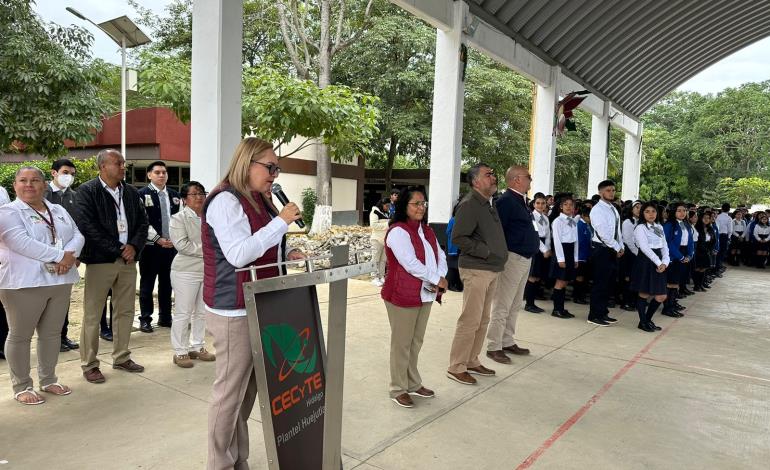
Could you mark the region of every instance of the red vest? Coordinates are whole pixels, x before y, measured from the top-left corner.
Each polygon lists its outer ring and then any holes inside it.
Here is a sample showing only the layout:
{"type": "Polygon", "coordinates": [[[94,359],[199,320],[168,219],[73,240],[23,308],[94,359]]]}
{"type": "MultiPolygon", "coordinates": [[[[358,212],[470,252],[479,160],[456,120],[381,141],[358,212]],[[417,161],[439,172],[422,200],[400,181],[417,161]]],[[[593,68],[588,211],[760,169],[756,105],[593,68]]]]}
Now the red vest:
{"type": "MultiPolygon", "coordinates": [[[[201,218],[202,234],[202,247],[204,263],[204,285],[203,298],[206,305],[212,308],[232,310],[245,308],[245,301],[243,293],[243,283],[251,281],[250,271],[236,272],[237,268],[229,263],[225,257],[213,229],[206,222],[206,214],[210,203],[220,192],[229,192],[238,198],[249,222],[251,233],[255,233],[271,221],[271,213],[261,194],[257,192],[252,192],[252,196],[259,206],[259,214],[245,197],[225,183],[215,188],[208,197],[204,205],[201,218]]],[[[280,260],[279,250],[280,244],[268,249],[260,258],[246,265],[259,265],[275,263],[280,260]]],[[[278,276],[280,271],[276,266],[257,269],[257,279],[261,279],[278,276]]]]}
{"type": "MultiPolygon", "coordinates": [[[[387,270],[384,284],[381,291],[381,297],[386,301],[396,306],[409,308],[422,306],[421,293],[423,282],[406,271],[400,264],[392,251],[387,245],[387,237],[396,226],[405,230],[409,235],[417,258],[421,263],[425,264],[425,251],[423,242],[418,233],[419,222],[411,221],[400,222],[390,226],[386,235],[385,250],[387,258],[387,270]]],[[[439,258],[437,241],[434,231],[426,224],[422,224],[423,234],[433,250],[437,264],[439,258]]],[[[437,301],[440,301],[441,293],[437,297],[437,301]]]]}

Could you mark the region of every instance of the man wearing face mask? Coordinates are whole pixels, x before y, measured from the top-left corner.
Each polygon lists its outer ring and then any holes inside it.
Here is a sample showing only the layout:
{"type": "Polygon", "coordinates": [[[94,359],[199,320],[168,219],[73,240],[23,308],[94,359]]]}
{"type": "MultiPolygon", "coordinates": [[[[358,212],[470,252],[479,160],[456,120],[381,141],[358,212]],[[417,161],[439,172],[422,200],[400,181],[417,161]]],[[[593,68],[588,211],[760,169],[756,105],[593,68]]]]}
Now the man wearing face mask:
{"type": "MultiPolygon", "coordinates": [[[[76,191],[71,188],[75,178],[76,170],[73,162],[68,159],[60,159],[53,162],[51,172],[52,179],[46,189],[45,198],[50,202],[63,206],[70,215],[74,218],[74,209],[76,198],[76,191]]],[[[68,313],[66,314],[61,332],[61,344],[60,351],[65,352],[71,350],[75,350],[79,348],[79,344],[73,341],[68,338],[68,313]]]]}

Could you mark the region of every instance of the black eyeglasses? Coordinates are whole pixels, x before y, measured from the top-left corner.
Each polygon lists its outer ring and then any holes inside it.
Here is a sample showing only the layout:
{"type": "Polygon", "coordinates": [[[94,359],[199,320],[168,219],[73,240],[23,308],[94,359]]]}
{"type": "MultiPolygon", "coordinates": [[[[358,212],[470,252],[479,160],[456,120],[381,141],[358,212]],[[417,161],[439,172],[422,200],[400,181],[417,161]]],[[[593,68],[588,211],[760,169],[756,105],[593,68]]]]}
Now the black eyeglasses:
{"type": "Polygon", "coordinates": [[[281,173],[281,167],[273,163],[266,164],[258,161],[252,160],[251,159],[251,163],[253,163],[258,164],[264,167],[268,170],[270,176],[275,176],[281,173]]]}

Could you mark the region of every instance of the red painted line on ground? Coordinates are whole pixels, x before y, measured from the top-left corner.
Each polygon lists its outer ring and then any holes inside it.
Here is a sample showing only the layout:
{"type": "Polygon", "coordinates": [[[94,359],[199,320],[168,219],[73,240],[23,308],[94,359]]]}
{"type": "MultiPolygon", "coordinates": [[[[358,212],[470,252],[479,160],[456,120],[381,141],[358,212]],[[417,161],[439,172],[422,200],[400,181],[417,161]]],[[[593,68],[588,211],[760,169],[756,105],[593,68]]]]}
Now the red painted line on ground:
{"type": "Polygon", "coordinates": [[[601,389],[588,400],[579,410],[563,423],[560,427],[520,464],[516,468],[516,470],[522,470],[530,468],[542,455],[588,412],[595,403],[647,353],[676,323],[679,319],[675,319],[670,325],[665,328],[651,341],[631,359],[607,382],[603,385],[601,389]]]}

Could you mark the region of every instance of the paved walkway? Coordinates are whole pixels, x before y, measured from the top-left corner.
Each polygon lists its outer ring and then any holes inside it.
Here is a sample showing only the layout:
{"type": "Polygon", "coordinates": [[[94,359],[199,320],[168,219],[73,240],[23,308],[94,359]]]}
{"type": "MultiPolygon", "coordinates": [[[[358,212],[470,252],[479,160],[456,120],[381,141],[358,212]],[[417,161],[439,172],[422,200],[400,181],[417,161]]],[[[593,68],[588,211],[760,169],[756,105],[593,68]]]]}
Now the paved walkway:
{"type": "MultiPolygon", "coordinates": [[[[766,296],[770,273],[741,268],[732,270],[708,292],[682,301],[688,307],[685,318],[655,317],[664,330],[654,335],[636,330],[636,313],[613,311],[620,322],[611,328],[594,327],[585,323],[586,307],[567,305],[578,318],[567,320],[522,312],[519,322],[519,344],[533,350],[531,357],[515,357],[512,366],[484,362],[498,371],[496,378],[480,378],[479,386],[462,386],[443,376],[462,295],[449,293],[443,306],[434,306],[420,362],[425,385],[438,391],[436,399],[419,401],[414,409],[398,408],[387,397],[389,328],[385,311],[376,289],[364,281],[350,281],[343,448],[345,469],[588,469],[766,469],[770,460],[770,324],[766,296]]],[[[12,401],[6,363],[0,361],[0,469],[199,469],[205,467],[207,403],[215,365],[200,363],[186,371],[172,364],[167,328],[152,334],[133,333],[134,359],[146,366],[146,373],[133,375],[104,368],[108,383],[92,386],[81,378],[77,352],[62,353],[58,370],[61,381],[72,386],[74,393],[67,397],[50,397],[42,407],[23,407],[12,401]]],[[[251,416],[251,468],[267,468],[259,414],[251,416]]],[[[325,317],[326,291],[321,289],[322,311],[325,317]]]]}

